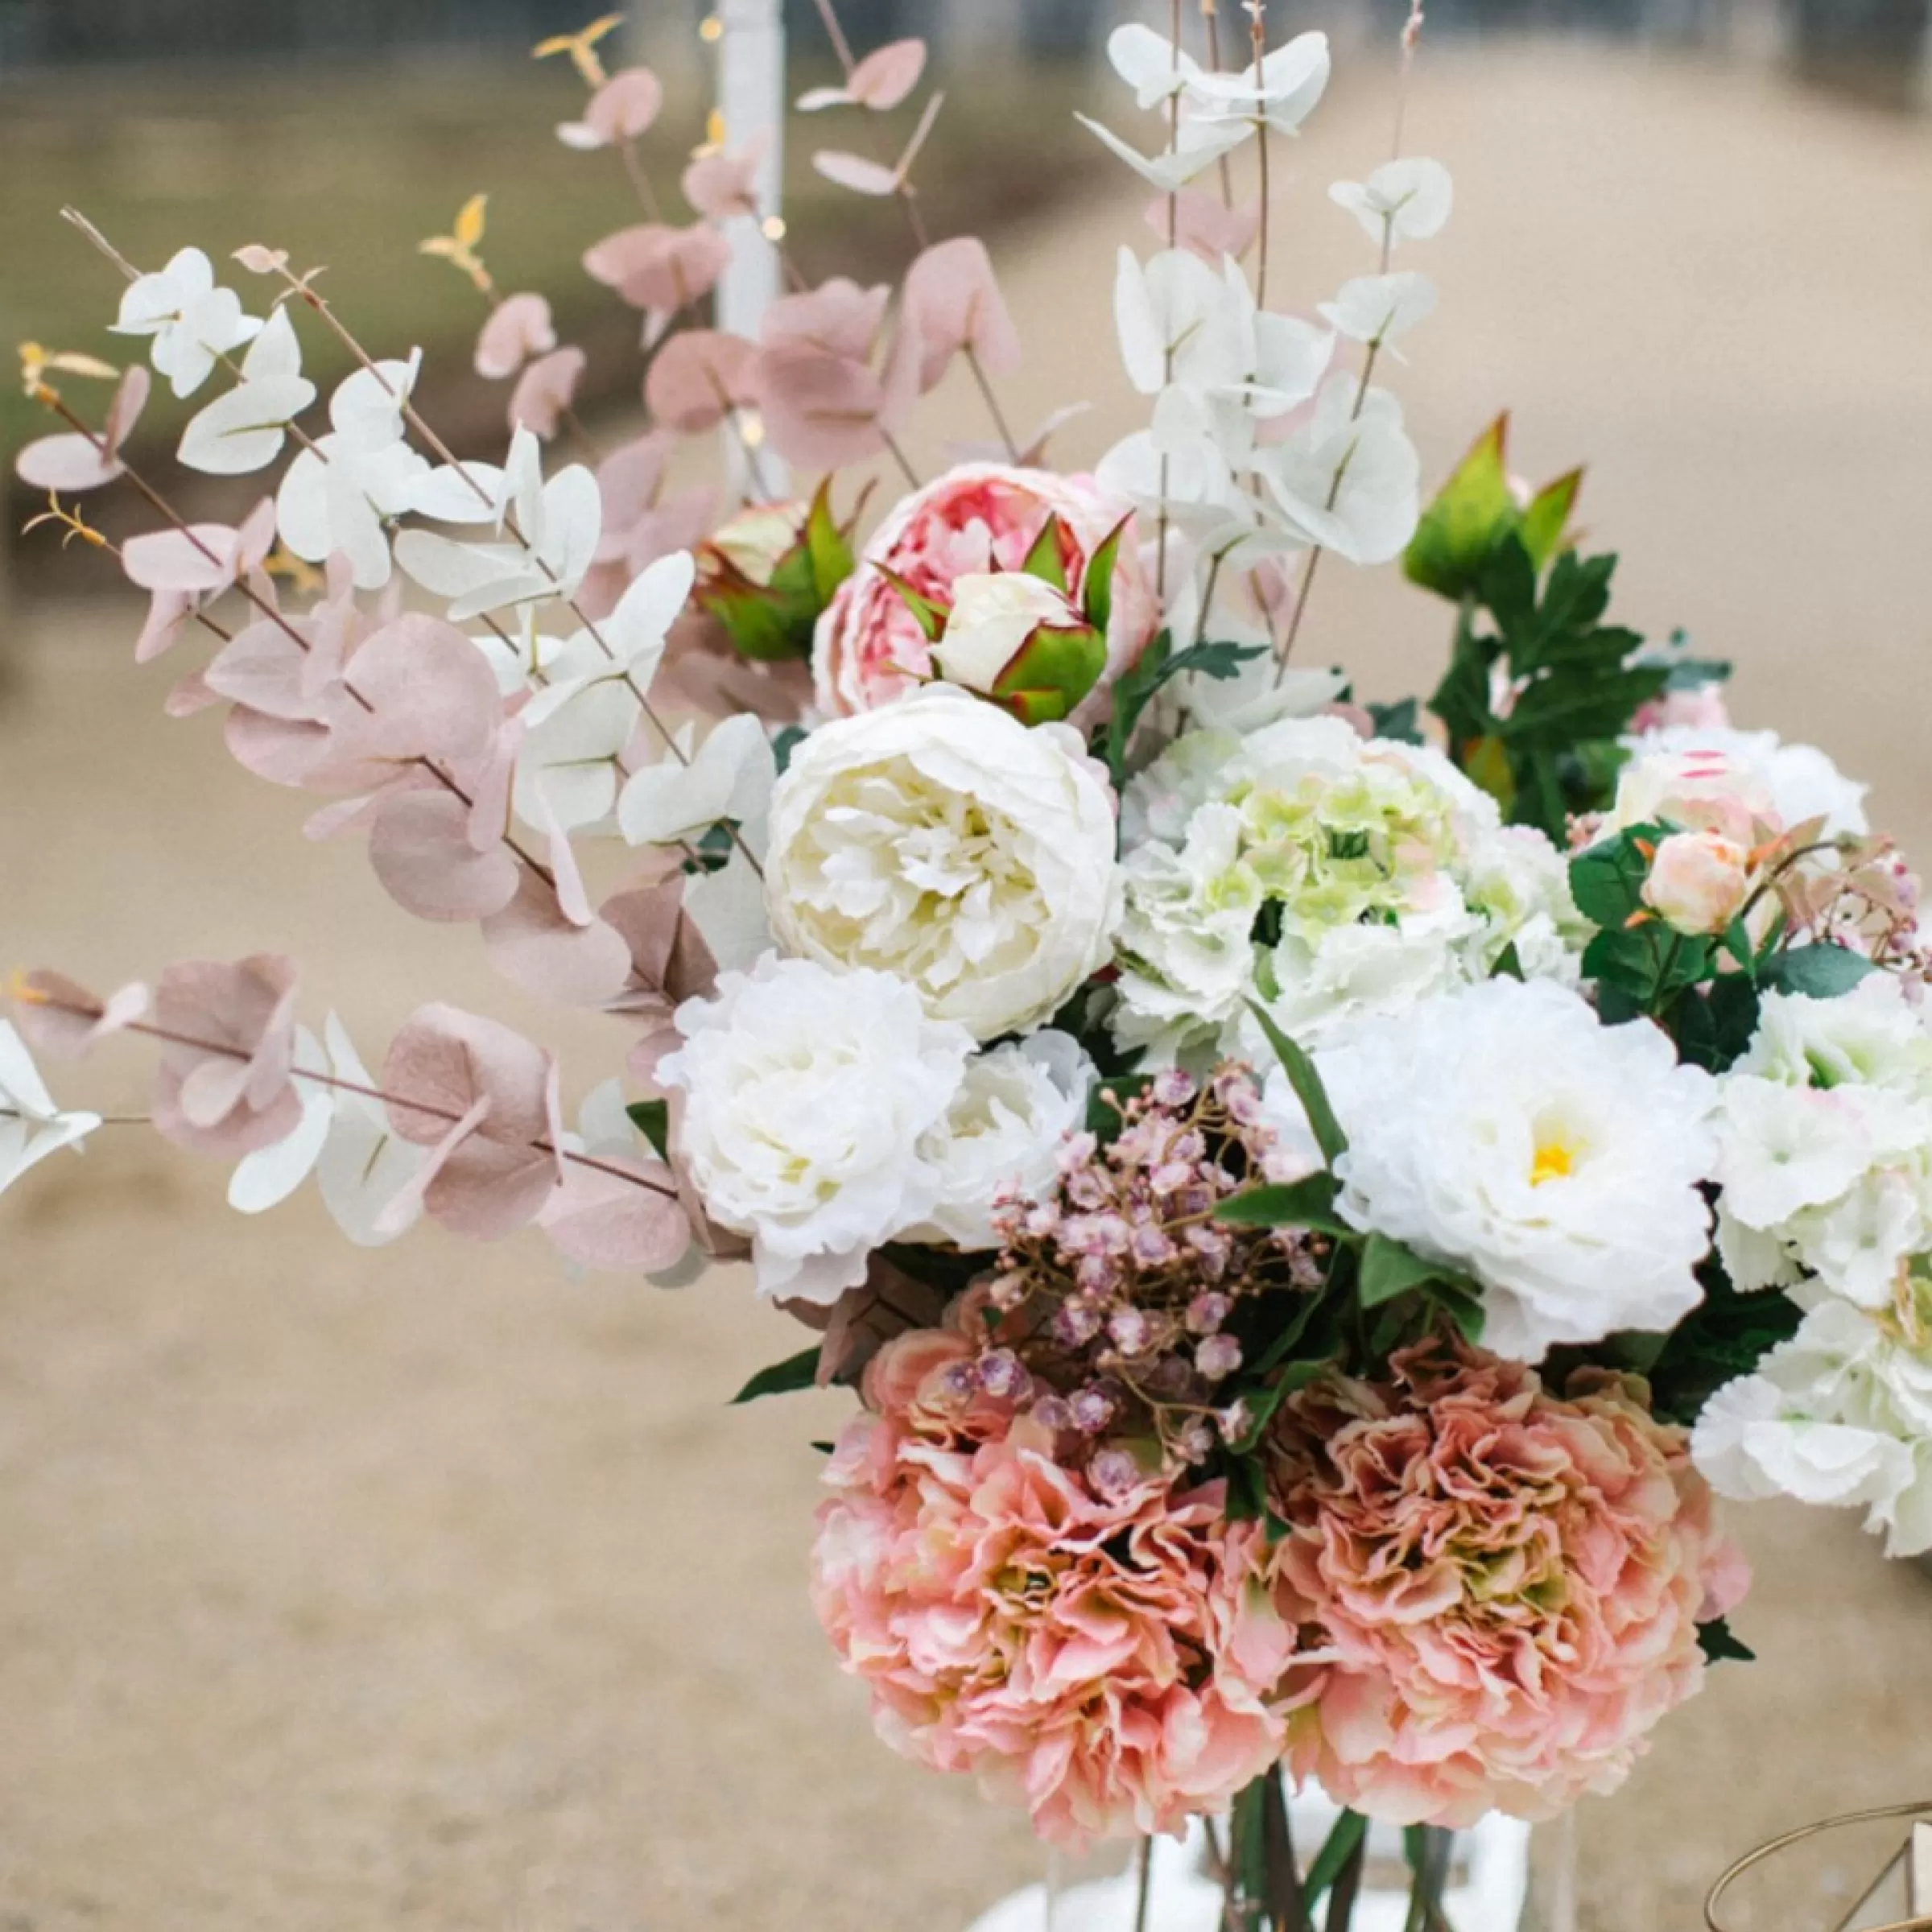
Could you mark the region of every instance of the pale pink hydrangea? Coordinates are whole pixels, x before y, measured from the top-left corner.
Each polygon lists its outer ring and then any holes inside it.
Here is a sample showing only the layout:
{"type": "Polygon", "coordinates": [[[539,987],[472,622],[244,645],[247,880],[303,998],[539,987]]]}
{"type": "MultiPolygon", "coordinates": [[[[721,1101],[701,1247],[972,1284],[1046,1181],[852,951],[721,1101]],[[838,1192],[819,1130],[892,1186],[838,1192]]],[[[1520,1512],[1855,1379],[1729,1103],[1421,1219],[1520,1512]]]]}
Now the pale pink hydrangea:
{"type": "Polygon", "coordinates": [[[1286,1715],[1276,1692],[1295,1652],[1296,1630],[1266,1573],[1269,1551],[1258,1525],[1229,1523],[1221,1484],[1180,1491],[1149,1475],[1106,1496],[1055,1459],[1053,1434],[985,1391],[953,1393],[973,1348],[958,1334],[923,1331],[898,1338],[870,1364],[865,1390],[881,1410],[850,1426],[831,1462],[813,1562],[814,1606],[848,1669],[869,1682],[879,1733],[902,1753],[940,1770],[974,1772],[992,1795],[1025,1802],[1042,1836],[1076,1847],[1096,1839],[1177,1830],[1189,1815],[1218,1810],[1282,1755],[1286,1715]]]}
{"type": "MultiPolygon", "coordinates": [[[[1083,590],[1088,561],[1132,510],[1088,477],[977,463],[956,469],[904,500],[882,523],[818,623],[813,660],[817,703],[828,717],[849,715],[889,704],[933,671],[931,650],[918,622],[877,564],[887,567],[921,594],[950,606],[952,585],[961,577],[1020,569],[1051,514],[1061,519],[1063,562],[1076,597],[1083,590]]],[[[1108,633],[1108,665],[1100,689],[1137,661],[1159,627],[1159,608],[1130,527],[1120,548],[1108,633]]],[[[1092,697],[1075,719],[1085,724],[1092,697]]]]}
{"type": "Polygon", "coordinates": [[[1709,1488],[1690,1464],[1687,1433],[1653,1418],[1642,1383],[1593,1370],[1579,1374],[1563,1400],[1546,1393],[1535,1371],[1468,1349],[1434,1342],[1396,1356],[1386,1385],[1331,1378],[1290,1402],[1271,1443],[1273,1506],[1293,1527],[1278,1553],[1284,1578],[1306,1600],[1327,1662],[1311,1699],[1291,1719],[1290,1764],[1341,1802],[1384,1821],[1468,1828],[1489,1810],[1540,1820],[1621,1781],[1659,1719],[1702,1687],[1704,1665],[1698,1626],[1729,1612],[1748,1585],[1744,1559],[1715,1527],[1709,1488]]]}

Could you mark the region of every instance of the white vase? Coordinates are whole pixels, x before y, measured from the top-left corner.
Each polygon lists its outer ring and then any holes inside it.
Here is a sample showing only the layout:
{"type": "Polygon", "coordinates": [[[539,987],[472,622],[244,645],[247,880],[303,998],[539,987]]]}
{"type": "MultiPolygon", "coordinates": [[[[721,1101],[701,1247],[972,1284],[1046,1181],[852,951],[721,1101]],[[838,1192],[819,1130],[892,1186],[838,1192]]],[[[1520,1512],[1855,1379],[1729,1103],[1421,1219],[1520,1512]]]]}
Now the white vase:
{"type": "MultiPolygon", "coordinates": [[[[1519,1932],[1528,1889],[1530,1827],[1493,1815],[1457,1839],[1455,1863],[1443,1906],[1454,1932],[1519,1932]]],[[[1130,1869],[1119,1875],[1072,1886],[1051,1897],[1047,1885],[1034,1884],[1001,1901],[972,1923],[968,1932],[1133,1932],[1138,1897],[1138,1872],[1130,1869]]],[[[1197,1820],[1184,1840],[1157,1839],[1153,1846],[1147,1932],[1221,1932],[1224,1892],[1205,1872],[1206,1834],[1197,1820]]],[[[1409,1892],[1369,1885],[1358,1896],[1352,1932],[1403,1932],[1409,1911],[1409,1892]]],[[[1312,1788],[1290,1802],[1290,1821],[1296,1842],[1306,1856],[1321,1843],[1338,1816],[1337,1807],[1312,1788]]],[[[1368,1870],[1400,1872],[1403,1868],[1402,1836],[1396,1827],[1371,1826],[1368,1839],[1368,1870]]]]}

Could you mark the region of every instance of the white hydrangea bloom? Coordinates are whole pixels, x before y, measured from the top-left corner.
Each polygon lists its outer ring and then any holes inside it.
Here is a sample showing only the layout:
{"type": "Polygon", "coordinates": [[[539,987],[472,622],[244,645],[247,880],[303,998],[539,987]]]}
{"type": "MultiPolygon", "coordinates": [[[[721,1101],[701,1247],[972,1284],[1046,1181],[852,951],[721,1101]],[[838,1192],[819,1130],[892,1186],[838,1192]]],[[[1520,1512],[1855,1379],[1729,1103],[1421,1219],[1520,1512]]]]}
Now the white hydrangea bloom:
{"type": "MultiPolygon", "coordinates": [[[[1649,1025],[1606,1027],[1581,996],[1554,984],[1504,978],[1422,1003],[1399,1018],[1360,1026],[1315,1059],[1349,1146],[1338,1162],[1343,1212],[1353,1225],[1398,1240],[1429,1258],[1469,1272],[1483,1285],[1487,1346],[1513,1359],[1537,1361],[1554,1344],[1591,1343],[1617,1331],[1668,1331],[1703,1299],[1695,1270],[1708,1250],[1710,1215],[1699,1185],[1710,1176],[1716,1149],[1707,1123],[1714,1090],[1708,1075],[1678,1063],[1670,1039],[1649,1025]]],[[[1287,1117],[1294,1110],[1278,1075],[1269,1090],[1270,1110],[1287,1117]]]]}
{"type": "Polygon", "coordinates": [[[939,1178],[919,1148],[955,1100],[972,1042],[964,1026],[928,1018],[913,986],[888,972],[861,970],[840,974],[811,961],[765,957],[750,972],[722,974],[715,997],[685,1002],[675,1018],[684,1044],[658,1067],[659,1082],[679,1099],[673,1109],[673,1149],[714,1220],[751,1238],[759,1292],[827,1306],[865,1279],[869,1253],[899,1230],[929,1216],[939,1202],[939,1178]]]}
{"type": "Polygon", "coordinates": [[[772,929],[784,950],[837,968],[869,968],[895,974],[912,987],[935,1018],[960,1021],[980,1041],[1039,1026],[1107,958],[1118,905],[1113,795],[1074,731],[1054,724],[1029,729],[1005,711],[951,686],[934,684],[891,705],[823,725],[797,749],[772,798],[766,896],[772,929]]]}
{"type": "Polygon", "coordinates": [[[925,1136],[919,1150],[938,1177],[939,1199],[927,1220],[903,1232],[905,1241],[948,1242],[968,1253],[998,1247],[994,1210],[1006,1200],[1040,1199],[1055,1183],[1058,1152],[1066,1136],[1082,1129],[1097,1071],[1076,1039],[1050,1029],[976,1056],[968,1064],[962,1085],[943,1120],[925,1136]]]}
{"type": "Polygon", "coordinates": [[[1897,980],[1874,973],[1840,998],[1767,993],[1752,1044],[1720,1084],[1718,1177],[1723,1187],[1719,1242],[1735,1281],[1744,1290],[1785,1284],[1806,1274],[1867,1310],[1889,1305],[1903,1262],[1932,1245],[1932,1037],[1897,980]]]}
{"type": "Polygon", "coordinates": [[[1827,1298],[1807,1315],[1797,1335],[1768,1356],[1757,1373],[1728,1385],[1708,1402],[1692,1436],[1693,1458],[1721,1494],[1744,1501],[1785,1495],[1812,1505],[1865,1508],[1868,1528],[1887,1534],[1889,1554],[1911,1557],[1932,1550],[1932,1284],[1914,1279],[1884,1317],[1878,1319],[1835,1298],[1827,1298]]]}
{"type": "Polygon", "coordinates": [[[1257,997],[1296,1036],[1321,1038],[1364,1014],[1397,1013],[1430,993],[1488,976],[1513,942],[1526,971],[1574,982],[1587,927],[1574,911],[1563,856],[1534,829],[1502,828],[1495,803],[1434,751],[1389,741],[1364,741],[1344,719],[1284,719],[1245,735],[1205,729],[1185,734],[1129,786],[1124,807],[1125,906],[1117,947],[1121,972],[1114,1029],[1124,1045],[1148,1048],[1156,1060],[1207,1060],[1232,1052],[1265,1058],[1247,1009],[1257,997]]]}

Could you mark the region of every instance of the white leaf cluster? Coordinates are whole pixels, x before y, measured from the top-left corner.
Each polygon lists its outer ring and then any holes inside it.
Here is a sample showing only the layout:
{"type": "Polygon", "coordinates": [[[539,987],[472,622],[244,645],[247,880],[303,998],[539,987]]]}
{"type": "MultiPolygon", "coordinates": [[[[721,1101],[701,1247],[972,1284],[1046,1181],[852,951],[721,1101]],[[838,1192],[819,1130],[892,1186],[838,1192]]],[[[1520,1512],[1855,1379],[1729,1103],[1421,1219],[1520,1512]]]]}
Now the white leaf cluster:
{"type": "Polygon", "coordinates": [[[4,1191],[41,1161],[64,1148],[77,1148],[102,1124],[96,1113],[59,1109],[49,1093],[24,1041],[11,1023],[0,1020],[0,1193],[4,1191]]]}
{"type": "MultiPolygon", "coordinates": [[[[1199,621],[1204,577],[1218,584],[1274,557],[1330,549],[1359,564],[1385,564],[1402,552],[1419,516],[1420,463],[1394,397],[1369,382],[1374,364],[1431,314],[1437,296],[1426,276],[1389,265],[1395,248],[1440,233],[1453,202],[1450,177],[1439,163],[1419,158],[1386,163],[1364,181],[1337,183],[1331,195],[1381,246],[1380,271],[1352,279],[1317,309],[1319,324],[1262,311],[1242,266],[1226,257],[1216,266],[1188,246],[1170,248],[1143,264],[1124,250],[1116,283],[1116,323],[1129,378],[1152,402],[1150,425],[1107,454],[1099,477],[1169,532],[1187,568],[1168,568],[1170,624],[1199,621]],[[1359,372],[1341,366],[1344,345],[1360,351],[1359,372]]],[[[1109,57],[1142,108],[1162,112],[1169,139],[1151,159],[1096,122],[1087,125],[1146,180],[1174,194],[1249,139],[1298,133],[1327,86],[1330,56],[1325,35],[1305,32],[1237,76],[1207,72],[1151,28],[1130,25],[1109,39],[1109,57]]]]}

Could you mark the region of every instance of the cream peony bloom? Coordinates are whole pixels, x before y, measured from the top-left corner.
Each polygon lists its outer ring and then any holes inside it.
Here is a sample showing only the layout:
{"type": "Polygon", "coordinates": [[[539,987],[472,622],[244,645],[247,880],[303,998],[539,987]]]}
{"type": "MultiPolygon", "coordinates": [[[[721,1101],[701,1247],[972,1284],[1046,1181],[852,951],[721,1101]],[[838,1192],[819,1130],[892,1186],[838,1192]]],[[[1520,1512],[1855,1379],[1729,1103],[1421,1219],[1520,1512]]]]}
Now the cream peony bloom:
{"type": "Polygon", "coordinates": [[[684,1044],[658,1067],[660,1084],[682,1099],[674,1109],[673,1150],[715,1221],[751,1238],[760,1293],[826,1305],[864,1280],[870,1251],[937,1204],[938,1176],[919,1151],[920,1139],[943,1120],[958,1090],[972,1042],[962,1026],[928,1018],[913,989],[891,975],[864,970],[838,975],[811,962],[766,956],[750,973],[723,974],[715,998],[685,1002],[675,1018],[684,1044]]]}
{"type": "Polygon", "coordinates": [[[1058,1150],[1067,1137],[1084,1129],[1096,1069],[1076,1039],[1050,1029],[973,1058],[947,1114],[921,1141],[919,1152],[935,1173],[939,1197],[928,1220],[898,1236],[908,1241],[948,1242],[969,1253],[1000,1247],[994,1212],[1006,1201],[1037,1199],[1049,1192],[1056,1179],[1058,1150]]]}
{"type": "Polygon", "coordinates": [[[1028,729],[1003,711],[952,686],[932,685],[895,704],[824,725],[799,747],[772,799],[766,892],[771,927],[783,949],[836,968],[882,970],[910,983],[934,1018],[960,1022],[980,1041],[1038,1026],[1107,958],[1118,905],[1113,795],[1072,730],[1056,725],[1028,729]]]}
{"type": "MultiPolygon", "coordinates": [[[[1359,1026],[1316,1060],[1350,1146],[1337,1164],[1347,1219],[1474,1275],[1484,1286],[1486,1347],[1510,1358],[1535,1362],[1555,1344],[1591,1343],[1617,1331],[1667,1331],[1702,1301],[1695,1270],[1709,1249],[1710,1215],[1699,1187],[1715,1165],[1710,1076],[1678,1063],[1668,1038],[1648,1024],[1606,1028],[1581,996],[1548,982],[1504,979],[1422,1002],[1402,1018],[1359,1026]]],[[[1278,1075],[1269,1090],[1271,1112],[1294,1111],[1278,1075]]]]}
{"type": "Polygon", "coordinates": [[[1697,798],[1715,806],[1726,797],[1737,799],[1747,815],[1771,815],[1787,828],[1822,816],[1828,836],[1864,835],[1869,828],[1863,803],[1868,787],[1846,778],[1824,751],[1807,744],[1783,742],[1774,731],[1748,732],[1723,727],[1678,725],[1653,730],[1628,741],[1633,756],[1620,783],[1615,819],[1625,825],[1660,816],[1695,828],[1729,830],[1736,821],[1678,815],[1668,808],[1671,798],[1697,798]]]}

